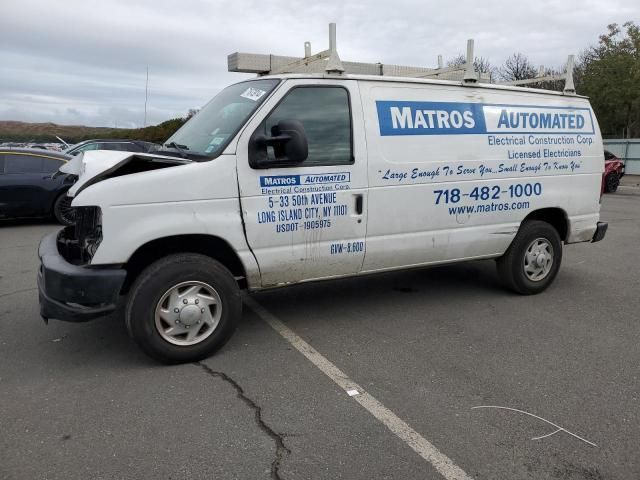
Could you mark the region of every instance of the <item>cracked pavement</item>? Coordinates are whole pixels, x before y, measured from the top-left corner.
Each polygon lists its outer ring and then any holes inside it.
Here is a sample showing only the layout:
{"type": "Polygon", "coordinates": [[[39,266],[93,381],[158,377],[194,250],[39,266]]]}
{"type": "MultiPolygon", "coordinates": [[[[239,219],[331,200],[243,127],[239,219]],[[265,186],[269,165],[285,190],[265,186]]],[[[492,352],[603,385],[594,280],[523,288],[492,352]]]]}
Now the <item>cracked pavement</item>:
{"type": "MultiPolygon", "coordinates": [[[[298,287],[256,295],[256,300],[475,478],[627,479],[640,477],[640,348],[640,325],[636,319],[640,304],[640,195],[633,189],[603,199],[603,218],[611,223],[607,238],[599,244],[567,246],[560,275],[548,292],[532,298],[507,294],[497,286],[492,262],[480,262],[298,287]],[[538,420],[504,411],[470,409],[479,405],[501,405],[530,411],[598,444],[597,449],[565,434],[531,441],[548,427],[538,420]]],[[[48,223],[0,224],[0,479],[27,479],[440,479],[436,471],[361,407],[247,308],[240,328],[222,352],[199,363],[168,367],[154,364],[129,339],[119,314],[86,324],[44,323],[39,319],[35,281],[39,237],[57,227],[48,223]]]]}
{"type": "Polygon", "coordinates": [[[271,477],[275,480],[281,480],[280,471],[280,466],[283,456],[291,453],[284,443],[284,435],[276,432],[268,425],[267,425],[262,417],[262,408],[253,400],[247,396],[243,389],[238,383],[223,372],[216,372],[202,362],[197,362],[196,365],[200,366],[207,374],[215,378],[219,378],[231,385],[236,390],[238,398],[245,402],[245,404],[255,412],[255,420],[260,429],[264,431],[269,437],[273,439],[275,446],[275,453],[274,458],[271,464],[271,477]]]}

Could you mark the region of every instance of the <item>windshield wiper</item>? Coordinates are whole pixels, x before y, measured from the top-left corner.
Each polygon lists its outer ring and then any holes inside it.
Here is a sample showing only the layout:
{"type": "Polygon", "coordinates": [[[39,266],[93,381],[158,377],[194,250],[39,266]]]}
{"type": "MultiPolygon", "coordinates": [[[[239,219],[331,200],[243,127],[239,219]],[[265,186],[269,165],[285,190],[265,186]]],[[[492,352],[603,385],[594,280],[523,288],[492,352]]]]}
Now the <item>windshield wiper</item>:
{"type": "Polygon", "coordinates": [[[185,150],[189,150],[188,146],[182,144],[178,144],[175,142],[171,142],[163,145],[165,147],[171,148],[179,151],[180,154],[182,158],[188,158],[188,156],[185,150]]]}
{"type": "Polygon", "coordinates": [[[174,142],[168,142],[170,143],[163,144],[162,147],[154,151],[154,153],[163,154],[161,153],[175,155],[174,151],[177,151],[181,158],[188,159],[195,161],[209,160],[210,156],[206,154],[200,152],[190,151],[188,146],[182,144],[178,144],[174,142]]]}

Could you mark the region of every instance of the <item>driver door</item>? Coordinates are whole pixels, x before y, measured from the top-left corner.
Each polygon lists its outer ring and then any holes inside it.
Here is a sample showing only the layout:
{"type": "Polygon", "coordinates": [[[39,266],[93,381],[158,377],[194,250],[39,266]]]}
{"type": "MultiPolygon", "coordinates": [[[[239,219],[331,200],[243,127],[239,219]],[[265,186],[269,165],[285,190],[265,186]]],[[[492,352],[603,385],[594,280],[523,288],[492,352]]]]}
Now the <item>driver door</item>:
{"type": "Polygon", "coordinates": [[[237,150],[239,188],[247,239],[259,265],[263,287],[315,279],[355,274],[361,270],[365,252],[367,184],[366,151],[360,101],[357,82],[314,79],[287,80],[248,124],[240,137],[237,150]],[[290,166],[276,165],[277,160],[275,149],[267,146],[267,161],[258,168],[250,167],[248,150],[255,147],[251,140],[256,132],[269,138],[273,127],[283,120],[295,120],[302,123],[308,143],[308,156],[304,161],[290,166]]]}

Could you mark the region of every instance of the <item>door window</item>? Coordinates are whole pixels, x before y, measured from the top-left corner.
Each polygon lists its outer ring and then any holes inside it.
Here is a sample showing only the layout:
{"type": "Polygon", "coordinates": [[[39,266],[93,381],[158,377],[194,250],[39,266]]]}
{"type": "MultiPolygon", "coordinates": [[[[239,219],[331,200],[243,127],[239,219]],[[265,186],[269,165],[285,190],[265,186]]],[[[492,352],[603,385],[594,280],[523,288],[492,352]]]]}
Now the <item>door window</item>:
{"type": "MultiPolygon", "coordinates": [[[[347,90],[341,87],[299,87],[291,90],[269,115],[260,128],[264,130],[265,135],[270,136],[273,128],[280,120],[297,120],[303,124],[308,142],[308,158],[296,167],[305,166],[341,165],[353,163],[351,117],[349,96],[347,90]]],[[[273,148],[268,147],[268,160],[276,160],[273,148]]]]}
{"type": "Polygon", "coordinates": [[[25,155],[15,155],[9,154],[5,156],[5,173],[9,174],[24,173],[42,173],[42,157],[38,157],[25,155]]]}

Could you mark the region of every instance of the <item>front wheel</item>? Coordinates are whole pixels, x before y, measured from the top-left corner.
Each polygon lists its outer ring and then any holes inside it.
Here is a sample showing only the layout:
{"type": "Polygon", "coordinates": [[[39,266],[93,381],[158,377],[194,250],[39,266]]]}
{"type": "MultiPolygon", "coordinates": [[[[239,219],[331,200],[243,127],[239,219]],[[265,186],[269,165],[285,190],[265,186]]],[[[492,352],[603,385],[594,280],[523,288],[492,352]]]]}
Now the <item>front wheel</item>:
{"type": "Polygon", "coordinates": [[[139,276],[130,291],[125,314],[126,325],[132,338],[150,357],[165,363],[180,363],[197,361],[209,356],[219,349],[228,341],[241,316],[242,305],[239,288],[231,273],[220,263],[206,256],[198,254],[176,254],[160,259],[145,269],[139,276]]]}
{"type": "Polygon", "coordinates": [[[556,229],[551,225],[542,221],[530,220],[523,223],[511,244],[503,256],[497,259],[497,267],[499,276],[506,287],[520,294],[527,295],[540,293],[552,283],[559,269],[562,258],[562,242],[556,229]]]}

